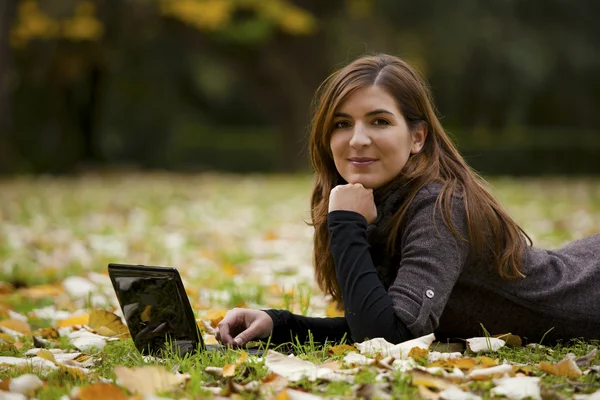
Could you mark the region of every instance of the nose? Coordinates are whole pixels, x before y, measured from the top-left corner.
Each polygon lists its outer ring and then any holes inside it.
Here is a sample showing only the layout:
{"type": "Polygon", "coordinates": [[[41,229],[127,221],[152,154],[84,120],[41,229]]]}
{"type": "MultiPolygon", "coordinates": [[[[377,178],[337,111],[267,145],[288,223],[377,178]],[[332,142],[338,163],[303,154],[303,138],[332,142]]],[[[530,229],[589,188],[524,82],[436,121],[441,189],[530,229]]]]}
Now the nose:
{"type": "Polygon", "coordinates": [[[350,140],[349,145],[354,148],[358,148],[370,145],[371,139],[367,131],[362,124],[357,123],[354,127],[350,140]]]}

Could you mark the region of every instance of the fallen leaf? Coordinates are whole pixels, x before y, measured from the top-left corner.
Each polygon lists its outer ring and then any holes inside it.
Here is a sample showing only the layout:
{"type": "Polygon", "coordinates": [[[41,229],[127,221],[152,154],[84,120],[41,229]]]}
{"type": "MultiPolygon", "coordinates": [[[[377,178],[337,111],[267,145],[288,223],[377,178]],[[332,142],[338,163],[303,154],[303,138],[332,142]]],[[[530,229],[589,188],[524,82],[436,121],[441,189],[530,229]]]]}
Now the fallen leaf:
{"type": "Polygon", "coordinates": [[[473,380],[486,380],[490,379],[494,377],[503,377],[508,374],[509,375],[514,375],[514,367],[510,365],[506,364],[502,364],[497,366],[472,370],[466,377],[473,380]]]}
{"type": "Polygon", "coordinates": [[[71,344],[81,351],[87,352],[96,351],[102,351],[107,343],[106,337],[99,335],[95,334],[84,329],[83,329],[70,333],[68,337],[71,344]]]}
{"type": "Polygon", "coordinates": [[[20,296],[34,300],[45,298],[55,298],[59,296],[64,293],[62,290],[55,286],[51,285],[41,285],[32,287],[19,289],[16,293],[20,296]]]}
{"type": "Polygon", "coordinates": [[[216,327],[218,324],[224,317],[228,310],[224,309],[208,309],[206,313],[205,317],[210,323],[212,327],[216,327]]]}
{"type": "Polygon", "coordinates": [[[153,395],[157,393],[168,392],[176,389],[191,376],[188,374],[175,374],[170,372],[165,368],[161,366],[148,366],[129,368],[122,366],[116,366],[114,372],[119,381],[120,385],[124,387],[131,392],[146,395],[153,395]]]}
{"type": "Polygon", "coordinates": [[[205,345],[218,345],[219,343],[215,336],[213,335],[206,335],[204,339],[203,338],[205,345]]]}
{"type": "Polygon", "coordinates": [[[102,400],[106,399],[117,400],[126,400],[129,398],[121,389],[115,385],[110,383],[97,383],[80,388],[78,393],[77,400],[102,400]]]}
{"type": "Polygon", "coordinates": [[[410,372],[412,378],[411,382],[413,386],[424,386],[438,390],[443,390],[453,386],[452,382],[444,378],[437,376],[431,374],[431,373],[419,370],[415,370],[410,372]]]}
{"type": "Polygon", "coordinates": [[[468,392],[462,390],[456,386],[452,386],[439,393],[440,399],[447,400],[481,400],[481,397],[475,394],[468,392]]]}
{"type": "Polygon", "coordinates": [[[519,336],[510,334],[511,333],[507,333],[505,334],[495,335],[492,337],[497,338],[502,340],[506,342],[506,346],[511,347],[521,347],[522,345],[522,340],[519,336]]]}
{"type": "Polygon", "coordinates": [[[222,376],[226,378],[235,376],[235,372],[237,365],[238,364],[227,364],[223,367],[222,372],[222,376]]]}
{"type": "Polygon", "coordinates": [[[475,360],[476,364],[484,367],[488,367],[497,366],[499,362],[495,359],[485,356],[480,356],[475,358],[475,360]]]}
{"type": "Polygon", "coordinates": [[[58,327],[63,328],[72,326],[77,325],[87,325],[89,321],[89,314],[88,313],[84,313],[76,315],[75,315],[65,319],[57,321],[58,327]]]}
{"type": "Polygon", "coordinates": [[[353,352],[355,351],[355,347],[345,344],[340,344],[342,345],[337,345],[333,346],[328,349],[328,353],[331,355],[345,355],[346,353],[353,352]]]}
{"type": "Polygon", "coordinates": [[[418,361],[426,362],[428,357],[429,351],[429,350],[417,347],[413,347],[409,352],[407,356],[414,359],[418,361]]]}
{"type": "Polygon", "coordinates": [[[552,375],[570,377],[578,377],[582,375],[582,372],[573,359],[569,358],[566,358],[555,364],[551,364],[546,362],[540,362],[539,367],[542,371],[546,372],[552,375]]]}
{"type": "Polygon", "coordinates": [[[218,378],[222,378],[223,376],[223,368],[219,367],[208,366],[206,367],[205,368],[205,372],[209,374],[218,378]]]}
{"type": "Polygon", "coordinates": [[[515,377],[511,378],[506,378],[494,379],[493,381],[496,386],[490,392],[491,396],[501,395],[506,397],[511,400],[518,400],[526,398],[534,400],[541,400],[541,397],[539,384],[540,378],[538,377],[515,377]]]}
{"type": "Polygon", "coordinates": [[[44,383],[37,375],[31,374],[27,374],[11,379],[9,385],[9,391],[23,394],[28,396],[32,396],[35,391],[44,385],[44,383]]]}
{"type": "Polygon", "coordinates": [[[592,362],[596,359],[597,355],[597,348],[595,348],[587,354],[576,359],[575,358],[575,363],[579,366],[586,366],[591,365],[592,362]]]}
{"type": "Polygon", "coordinates": [[[265,359],[265,365],[271,371],[284,377],[292,382],[298,381],[306,378],[312,381],[319,379],[330,381],[344,381],[348,382],[353,381],[353,377],[341,374],[337,374],[329,368],[320,368],[313,363],[293,356],[286,356],[280,353],[268,349],[265,359]]]}
{"type": "Polygon", "coordinates": [[[26,322],[19,319],[9,319],[0,321],[0,327],[6,328],[19,333],[26,336],[32,336],[32,331],[30,325],[26,322]]]}
{"type": "Polygon", "coordinates": [[[435,367],[440,367],[446,369],[451,370],[455,368],[458,368],[462,370],[471,370],[476,364],[476,360],[472,358],[464,357],[466,358],[458,358],[442,360],[437,361],[432,363],[427,366],[428,368],[435,367]]]}
{"type": "Polygon", "coordinates": [[[481,352],[493,352],[498,350],[503,347],[506,343],[504,340],[496,338],[490,337],[474,337],[466,340],[467,346],[471,351],[476,353],[481,352]]]}
{"type": "Polygon", "coordinates": [[[126,325],[122,321],[120,317],[113,313],[100,309],[93,309],[89,315],[89,321],[87,325],[100,335],[109,337],[116,336],[123,337],[128,335],[129,331],[126,325]]]}
{"type": "Polygon", "coordinates": [[[355,343],[355,347],[359,349],[360,353],[367,356],[379,356],[383,357],[392,356],[398,359],[406,359],[411,349],[416,347],[424,349],[428,349],[435,339],[434,334],[429,334],[421,337],[400,343],[395,345],[388,342],[382,338],[377,338],[359,343],[355,343]]]}

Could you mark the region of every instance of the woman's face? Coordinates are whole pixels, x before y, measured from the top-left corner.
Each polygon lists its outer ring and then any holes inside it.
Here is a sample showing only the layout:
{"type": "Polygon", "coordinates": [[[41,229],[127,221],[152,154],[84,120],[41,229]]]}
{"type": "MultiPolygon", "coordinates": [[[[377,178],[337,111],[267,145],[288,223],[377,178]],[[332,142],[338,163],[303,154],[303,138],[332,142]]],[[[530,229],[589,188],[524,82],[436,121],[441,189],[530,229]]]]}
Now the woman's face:
{"type": "Polygon", "coordinates": [[[375,189],[384,185],[396,177],[403,169],[410,155],[420,151],[424,143],[426,135],[426,124],[420,124],[411,132],[404,117],[398,108],[394,99],[383,89],[377,86],[369,86],[358,90],[339,106],[334,115],[334,126],[330,142],[330,146],[337,171],[347,183],[360,183],[367,188],[375,189]]]}

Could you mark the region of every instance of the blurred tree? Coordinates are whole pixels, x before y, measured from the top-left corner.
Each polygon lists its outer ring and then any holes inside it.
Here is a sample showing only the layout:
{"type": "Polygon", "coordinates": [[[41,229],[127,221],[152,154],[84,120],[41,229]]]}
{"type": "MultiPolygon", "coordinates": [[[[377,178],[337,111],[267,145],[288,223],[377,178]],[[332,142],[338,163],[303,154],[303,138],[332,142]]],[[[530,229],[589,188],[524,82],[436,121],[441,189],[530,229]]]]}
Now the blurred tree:
{"type": "MultiPolygon", "coordinates": [[[[393,0],[135,0],[12,0],[2,3],[0,42],[0,71],[0,143],[12,144],[11,159],[2,157],[3,164],[29,171],[69,171],[84,163],[131,162],[148,167],[232,168],[238,170],[295,170],[306,166],[302,153],[308,122],[310,100],[318,84],[337,66],[365,53],[378,51],[397,54],[417,65],[430,81],[445,123],[464,150],[502,154],[530,154],[529,166],[541,171],[552,166],[557,150],[581,170],[592,170],[600,145],[597,129],[600,119],[595,106],[600,103],[600,41],[600,25],[593,20],[600,6],[593,0],[582,0],[575,6],[565,0],[546,0],[543,7],[529,0],[471,0],[410,2],[393,0]],[[11,55],[6,33],[11,20],[13,75],[10,71],[11,55]]],[[[478,168],[495,158],[487,154],[476,159],[478,168]]],[[[490,161],[492,171],[500,164],[490,161]]]]}
{"type": "Polygon", "coordinates": [[[12,100],[11,91],[13,84],[14,75],[12,61],[12,50],[10,44],[10,28],[15,17],[16,13],[17,0],[5,0],[0,5],[0,173],[14,170],[16,166],[14,164],[14,149],[11,142],[11,135],[13,127],[12,120],[12,100]]]}

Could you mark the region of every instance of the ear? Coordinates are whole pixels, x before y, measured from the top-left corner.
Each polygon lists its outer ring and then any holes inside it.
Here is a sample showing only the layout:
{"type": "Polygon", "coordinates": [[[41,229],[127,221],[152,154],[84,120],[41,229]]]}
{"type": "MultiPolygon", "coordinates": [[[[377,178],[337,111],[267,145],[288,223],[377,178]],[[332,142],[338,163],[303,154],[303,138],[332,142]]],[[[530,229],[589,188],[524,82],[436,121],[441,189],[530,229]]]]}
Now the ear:
{"type": "Polygon", "coordinates": [[[424,145],[428,132],[428,125],[426,121],[422,121],[417,124],[413,130],[412,135],[412,143],[410,153],[415,154],[419,153],[422,149],[424,145]]]}

